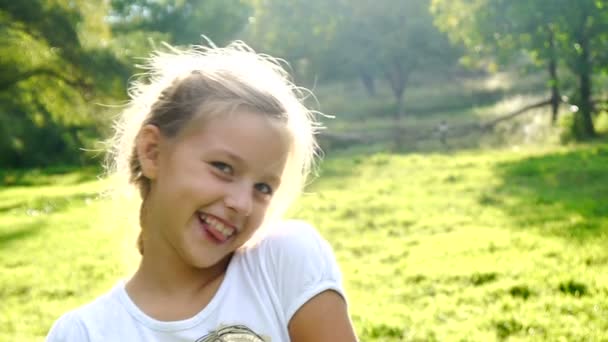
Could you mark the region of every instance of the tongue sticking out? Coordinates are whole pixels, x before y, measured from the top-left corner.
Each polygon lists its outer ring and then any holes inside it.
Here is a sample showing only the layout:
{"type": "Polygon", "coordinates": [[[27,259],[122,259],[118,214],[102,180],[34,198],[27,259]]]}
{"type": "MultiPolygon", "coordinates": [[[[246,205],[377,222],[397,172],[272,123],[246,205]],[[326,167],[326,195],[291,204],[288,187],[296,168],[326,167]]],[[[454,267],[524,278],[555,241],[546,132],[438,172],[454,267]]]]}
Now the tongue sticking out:
{"type": "Polygon", "coordinates": [[[199,218],[204,230],[208,233],[218,242],[224,242],[228,239],[226,236],[211,225],[205,220],[201,218],[199,218]]]}

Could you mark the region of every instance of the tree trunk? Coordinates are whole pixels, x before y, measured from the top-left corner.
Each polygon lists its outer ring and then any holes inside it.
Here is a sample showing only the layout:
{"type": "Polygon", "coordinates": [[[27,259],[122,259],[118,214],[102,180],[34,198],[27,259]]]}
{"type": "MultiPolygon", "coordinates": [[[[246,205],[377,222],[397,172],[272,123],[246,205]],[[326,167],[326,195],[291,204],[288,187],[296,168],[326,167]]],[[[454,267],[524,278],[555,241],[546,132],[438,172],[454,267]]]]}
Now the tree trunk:
{"type": "Polygon", "coordinates": [[[589,36],[584,32],[580,37],[581,51],[578,61],[579,93],[580,98],[579,109],[575,123],[575,130],[579,138],[589,138],[595,136],[595,132],[592,119],[593,106],[591,98],[592,92],[592,82],[591,78],[592,64],[590,56],[589,36]]]}
{"type": "Polygon", "coordinates": [[[580,95],[581,99],[580,101],[579,116],[578,120],[580,125],[579,130],[582,138],[593,137],[595,136],[595,132],[592,119],[593,106],[592,104],[591,97],[592,87],[591,76],[589,72],[579,74],[580,84],[580,95]]]}
{"type": "Polygon", "coordinates": [[[559,87],[559,83],[557,71],[557,54],[555,48],[555,39],[554,34],[552,30],[550,30],[549,42],[550,46],[550,58],[548,67],[549,69],[551,92],[551,106],[552,110],[551,121],[554,126],[556,124],[558,115],[560,100],[559,87]]]}
{"type": "Polygon", "coordinates": [[[385,68],[385,73],[394,95],[396,101],[395,122],[395,143],[398,149],[399,148],[403,147],[403,134],[401,125],[401,121],[405,116],[404,93],[409,77],[409,73],[413,68],[411,64],[404,67],[401,61],[396,60],[385,68]]]}
{"type": "Polygon", "coordinates": [[[393,89],[396,100],[396,107],[394,129],[394,139],[395,147],[400,150],[404,147],[404,134],[402,124],[402,119],[405,115],[403,99],[403,92],[404,88],[403,86],[399,92],[393,89]]]}
{"type": "Polygon", "coordinates": [[[395,119],[398,121],[403,117],[405,116],[405,107],[403,99],[404,91],[404,87],[399,88],[401,89],[395,90],[396,106],[396,115],[395,119]]]}
{"type": "Polygon", "coordinates": [[[366,92],[368,96],[373,97],[377,94],[376,93],[374,78],[371,75],[371,74],[365,71],[361,71],[360,74],[360,78],[366,92]]]}
{"type": "Polygon", "coordinates": [[[404,96],[404,92],[409,76],[409,70],[403,70],[402,66],[398,63],[395,63],[393,68],[387,71],[387,77],[391,86],[392,91],[396,101],[396,106],[395,119],[398,121],[405,116],[404,102],[403,100],[404,96]]]}

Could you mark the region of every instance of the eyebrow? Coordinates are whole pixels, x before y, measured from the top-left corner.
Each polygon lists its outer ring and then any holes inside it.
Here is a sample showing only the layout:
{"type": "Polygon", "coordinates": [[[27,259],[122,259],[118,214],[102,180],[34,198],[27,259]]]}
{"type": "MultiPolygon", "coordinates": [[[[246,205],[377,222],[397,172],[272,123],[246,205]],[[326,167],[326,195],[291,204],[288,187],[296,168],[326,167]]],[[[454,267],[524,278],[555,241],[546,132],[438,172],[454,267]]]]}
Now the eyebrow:
{"type": "MultiPolygon", "coordinates": [[[[241,164],[246,164],[245,160],[241,157],[235,154],[229,150],[224,148],[218,148],[214,151],[217,153],[221,153],[226,154],[228,158],[233,160],[234,161],[241,164]]],[[[263,177],[265,178],[276,184],[276,186],[280,185],[281,183],[281,177],[274,174],[267,174],[263,177]]]]}
{"type": "Polygon", "coordinates": [[[245,160],[239,156],[235,154],[227,149],[223,148],[219,148],[214,151],[216,152],[226,154],[228,157],[234,161],[244,164],[245,164],[245,160]]]}

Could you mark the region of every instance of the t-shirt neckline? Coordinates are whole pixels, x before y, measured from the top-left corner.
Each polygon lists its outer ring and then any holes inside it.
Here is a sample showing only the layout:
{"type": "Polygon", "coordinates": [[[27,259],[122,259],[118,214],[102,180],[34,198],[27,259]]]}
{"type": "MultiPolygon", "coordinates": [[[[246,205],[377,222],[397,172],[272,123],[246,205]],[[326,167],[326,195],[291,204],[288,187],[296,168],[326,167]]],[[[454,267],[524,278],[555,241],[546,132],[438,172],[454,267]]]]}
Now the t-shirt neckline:
{"type": "Polygon", "coordinates": [[[208,317],[217,307],[226,293],[231,282],[230,280],[236,259],[240,257],[238,251],[233,254],[223,279],[218,289],[209,302],[203,309],[193,316],[182,320],[170,321],[163,321],[153,318],[142,311],[132,300],[129,296],[126,290],[126,280],[122,279],[115,287],[113,291],[117,296],[128,313],[145,326],[156,331],[173,331],[186,330],[198,325],[208,317]]]}

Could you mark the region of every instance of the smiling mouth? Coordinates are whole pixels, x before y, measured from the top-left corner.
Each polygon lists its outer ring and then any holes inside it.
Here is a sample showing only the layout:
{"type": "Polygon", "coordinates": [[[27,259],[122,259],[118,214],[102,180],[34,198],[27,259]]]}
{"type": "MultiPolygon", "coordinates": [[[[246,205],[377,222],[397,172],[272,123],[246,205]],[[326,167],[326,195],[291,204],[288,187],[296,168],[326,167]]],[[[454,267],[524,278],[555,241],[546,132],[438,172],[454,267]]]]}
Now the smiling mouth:
{"type": "Polygon", "coordinates": [[[203,213],[199,213],[198,217],[204,228],[213,238],[219,242],[225,242],[234,235],[237,231],[234,227],[226,225],[221,221],[213,216],[203,213]]]}

